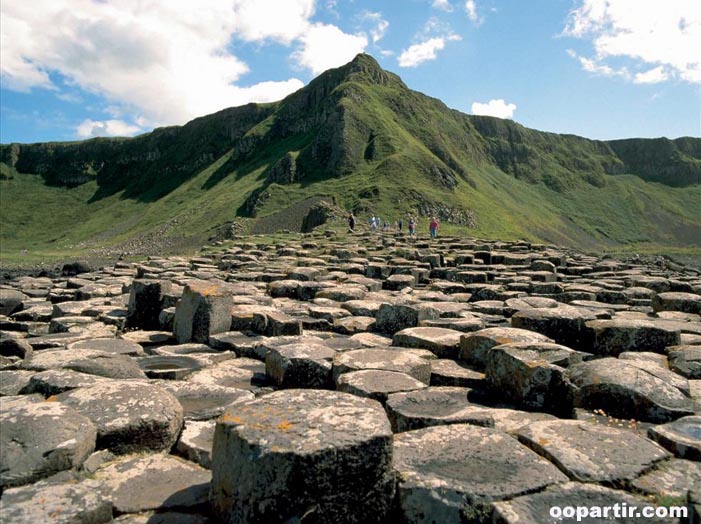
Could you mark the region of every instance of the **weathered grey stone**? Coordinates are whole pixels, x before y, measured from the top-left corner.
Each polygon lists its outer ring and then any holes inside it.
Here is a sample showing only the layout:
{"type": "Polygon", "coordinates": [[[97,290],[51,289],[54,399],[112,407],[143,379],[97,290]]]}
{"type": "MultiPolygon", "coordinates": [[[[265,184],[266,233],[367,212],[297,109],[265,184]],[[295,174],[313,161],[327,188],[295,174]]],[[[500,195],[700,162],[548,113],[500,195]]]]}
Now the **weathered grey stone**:
{"type": "Polygon", "coordinates": [[[624,360],[609,358],[604,358],[575,365],[568,369],[567,378],[575,386],[574,397],[575,406],[590,409],[600,409],[612,416],[624,419],[633,418],[637,420],[662,423],[687,415],[693,414],[691,400],[676,388],[644,370],[631,365],[624,360]]]}
{"type": "Polygon", "coordinates": [[[678,457],[692,460],[701,461],[701,416],[687,416],[665,424],[652,427],[648,429],[648,434],[651,439],[657,442],[678,457]]]}
{"type": "Polygon", "coordinates": [[[390,509],[394,492],[394,476],[392,472],[392,436],[389,423],[380,403],[340,392],[313,390],[284,390],[237,406],[219,419],[215,433],[212,457],[212,505],[221,521],[259,523],[300,521],[305,514],[313,515],[317,522],[354,523],[383,522],[390,509]]]}
{"type": "Polygon", "coordinates": [[[23,388],[28,384],[35,372],[23,370],[0,370],[0,397],[18,395],[23,388]]]}
{"type": "Polygon", "coordinates": [[[670,369],[679,374],[690,379],[701,379],[701,346],[682,345],[672,346],[667,348],[667,355],[670,369]]]}
{"type": "Polygon", "coordinates": [[[114,524],[216,524],[205,515],[179,512],[175,511],[149,511],[136,514],[126,514],[118,517],[114,520],[114,524]]]}
{"type": "Polygon", "coordinates": [[[402,351],[378,348],[370,348],[366,349],[353,350],[337,354],[334,358],[332,371],[334,383],[338,383],[340,375],[347,372],[373,369],[378,370],[395,371],[405,373],[426,384],[430,384],[431,368],[430,361],[408,351],[402,351]]]}
{"type": "Polygon", "coordinates": [[[194,372],[185,379],[189,382],[192,382],[229,388],[234,388],[248,390],[255,390],[257,386],[265,384],[265,375],[261,376],[254,371],[240,366],[237,359],[231,359],[194,372]]]}
{"type": "Polygon", "coordinates": [[[176,307],[173,329],[173,334],[179,343],[192,342],[208,343],[210,335],[231,331],[231,313],[233,305],[233,299],[229,291],[213,283],[200,281],[191,281],[186,285],[181,298],[176,307]]]}
{"type": "Polygon", "coordinates": [[[428,305],[392,304],[385,303],[381,305],[376,315],[376,328],[380,333],[393,334],[406,328],[417,327],[420,321],[430,319],[436,319],[440,317],[440,312],[428,305]]]}
{"type": "Polygon", "coordinates": [[[23,307],[23,302],[30,297],[19,291],[10,289],[0,289],[0,315],[9,316],[16,312],[20,311],[23,307]]]}
{"type": "Polygon", "coordinates": [[[594,314],[582,309],[571,306],[561,304],[556,307],[523,309],[514,314],[511,319],[511,325],[516,328],[526,329],[540,333],[552,339],[556,342],[575,349],[587,349],[591,343],[591,331],[587,329],[585,323],[596,318],[594,314]]]}
{"type": "Polygon", "coordinates": [[[164,304],[164,297],[172,292],[172,282],[165,280],[145,280],[137,279],[132,282],[130,292],[126,322],[126,326],[131,327],[135,327],[146,330],[156,330],[160,329],[159,315],[164,304]]]}
{"type": "Polygon", "coordinates": [[[197,360],[188,356],[178,355],[162,355],[156,354],[135,359],[137,364],[147,377],[152,379],[175,380],[181,380],[193,372],[200,369],[203,365],[197,360]]]}
{"type": "Polygon", "coordinates": [[[331,388],[333,384],[331,372],[333,358],[336,354],[335,350],[320,344],[308,344],[300,343],[274,347],[267,353],[265,361],[265,369],[266,375],[272,383],[281,388],[331,388]]]}
{"type": "Polygon", "coordinates": [[[133,513],[147,510],[194,509],[204,506],[207,502],[211,476],[209,471],[192,463],[170,455],[156,454],[127,456],[105,465],[96,472],[94,478],[100,482],[100,490],[112,503],[118,513],[133,513]]]}
{"type": "Polygon", "coordinates": [[[543,342],[554,342],[550,338],[535,332],[511,327],[492,327],[461,336],[459,358],[475,365],[482,370],[486,364],[487,351],[496,346],[509,343],[520,342],[538,343],[543,342]]]}
{"type": "Polygon", "coordinates": [[[572,390],[565,376],[567,366],[581,362],[581,356],[576,352],[564,346],[551,343],[511,343],[493,347],[487,354],[485,375],[488,382],[497,394],[528,409],[551,412],[565,416],[569,415],[573,408],[572,390]]]}
{"type": "Polygon", "coordinates": [[[431,351],[440,358],[457,358],[460,344],[460,339],[463,333],[455,330],[449,329],[429,327],[418,327],[414,328],[407,328],[394,334],[393,339],[393,345],[414,348],[423,348],[431,351]]]}
{"type": "Polygon", "coordinates": [[[478,387],[483,386],[485,382],[485,375],[471,368],[465,364],[448,359],[436,359],[431,361],[431,377],[430,386],[478,387]]]}
{"type": "Polygon", "coordinates": [[[0,338],[0,355],[7,357],[18,357],[21,359],[29,361],[33,355],[33,349],[30,343],[26,339],[12,338],[4,338],[0,338]]]}
{"type": "Polygon", "coordinates": [[[0,410],[9,412],[19,407],[23,407],[29,404],[42,403],[45,401],[44,397],[38,393],[36,394],[24,394],[12,396],[3,396],[0,403],[0,410]]]}
{"type": "Polygon", "coordinates": [[[108,353],[119,354],[131,356],[143,356],[145,353],[141,345],[127,340],[114,338],[97,338],[93,339],[88,339],[70,344],[66,349],[89,349],[107,352],[108,353]]]}
{"type": "Polygon", "coordinates": [[[405,373],[393,371],[368,369],[341,374],[336,385],[338,390],[359,396],[371,398],[385,404],[388,394],[425,388],[426,384],[405,373]]]}
{"type": "Polygon", "coordinates": [[[555,416],[549,414],[537,412],[528,412],[504,408],[486,408],[485,406],[484,410],[488,412],[494,421],[494,428],[509,433],[515,433],[521,428],[526,426],[534,422],[546,420],[558,420],[555,416]]]}
{"type": "Polygon", "coordinates": [[[101,383],[110,382],[109,378],[83,373],[69,369],[51,369],[42,372],[34,373],[27,384],[21,390],[21,394],[27,394],[38,393],[46,397],[81,387],[86,387],[101,383]]]}
{"type": "Polygon", "coordinates": [[[652,307],[655,312],[666,311],[676,311],[697,314],[701,314],[701,295],[691,293],[677,292],[663,292],[655,295],[652,299],[652,307]]]}
{"type": "Polygon", "coordinates": [[[394,467],[398,476],[399,513],[402,522],[413,523],[424,523],[459,524],[463,522],[474,522],[480,515],[484,516],[484,509],[488,501],[509,498],[541,489],[551,484],[564,482],[568,479],[554,466],[506,434],[493,429],[463,424],[457,424],[410,431],[395,435],[394,448],[394,467]]]}
{"type": "Polygon", "coordinates": [[[147,378],[136,362],[127,356],[90,349],[54,349],[38,352],[25,367],[30,370],[43,371],[51,369],[69,369],[83,373],[118,379],[139,378],[147,378]]]}
{"type": "Polygon", "coordinates": [[[100,524],[112,522],[112,504],[100,491],[100,483],[93,480],[85,480],[78,483],[60,483],[40,482],[33,485],[19,487],[6,490],[0,500],[0,520],[5,524],[47,523],[56,524],[100,524]]]}
{"type": "Polygon", "coordinates": [[[67,406],[53,402],[29,403],[6,410],[4,406],[0,414],[0,486],[4,488],[33,482],[57,472],[77,467],[91,454],[95,447],[96,429],[89,419],[67,406]]]}
{"type": "Polygon", "coordinates": [[[489,412],[481,407],[470,403],[468,399],[469,389],[457,387],[431,387],[417,391],[392,393],[388,398],[386,407],[390,421],[395,432],[401,432],[433,426],[453,424],[470,424],[488,427],[493,427],[493,420],[489,412]]]}
{"type": "Polygon", "coordinates": [[[173,395],[181,403],[185,420],[207,420],[215,418],[224,413],[225,409],[234,403],[254,399],[253,393],[240,389],[196,382],[173,380],[162,380],[155,383],[173,395]]]}
{"type": "Polygon", "coordinates": [[[614,356],[625,351],[650,351],[663,353],[666,347],[680,344],[680,331],[666,326],[657,321],[618,318],[610,320],[594,320],[586,323],[587,328],[593,330],[594,339],[591,352],[598,355],[610,355],[614,356]]]}
{"type": "MultiPolygon", "coordinates": [[[[627,511],[635,507],[639,512],[644,507],[652,505],[649,500],[621,491],[596,485],[572,482],[549,487],[543,492],[521,496],[509,501],[494,502],[490,524],[516,524],[544,522],[556,522],[560,524],[572,524],[583,522],[590,524],[603,524],[613,522],[620,524],[637,524],[642,521],[637,515],[629,516],[627,511]],[[554,508],[558,508],[561,512],[565,508],[573,508],[575,514],[571,517],[565,517],[554,508]],[[558,516],[553,518],[553,510],[558,516]]],[[[650,517],[643,520],[652,524],[666,524],[672,521],[665,518],[650,517]]]]}
{"type": "Polygon", "coordinates": [[[144,451],[157,451],[170,449],[175,442],[183,424],[183,409],[175,397],[161,388],[142,382],[114,381],[113,382],[72,390],[53,397],[62,403],[70,406],[93,422],[97,428],[97,448],[110,450],[119,454],[144,451]]]}
{"type": "Polygon", "coordinates": [[[536,422],[517,430],[519,440],[538,453],[552,462],[573,480],[584,482],[616,482],[629,481],[651,468],[656,463],[669,457],[668,453],[658,445],[629,431],[595,423],[573,420],[548,421],[536,422]]]}
{"type": "Polygon", "coordinates": [[[656,468],[633,481],[632,486],[638,491],[661,498],[673,498],[685,500],[690,490],[697,486],[701,486],[701,463],[680,459],[672,459],[662,463],[656,468]]]}
{"type": "Polygon", "coordinates": [[[180,455],[189,460],[198,464],[204,468],[211,469],[211,455],[216,424],[214,420],[197,421],[195,420],[188,420],[175,447],[175,451],[180,455]]]}
{"type": "Polygon", "coordinates": [[[364,333],[373,329],[376,325],[376,321],[374,317],[358,316],[351,316],[334,320],[333,325],[333,330],[337,333],[345,335],[352,335],[360,333],[364,333]]]}

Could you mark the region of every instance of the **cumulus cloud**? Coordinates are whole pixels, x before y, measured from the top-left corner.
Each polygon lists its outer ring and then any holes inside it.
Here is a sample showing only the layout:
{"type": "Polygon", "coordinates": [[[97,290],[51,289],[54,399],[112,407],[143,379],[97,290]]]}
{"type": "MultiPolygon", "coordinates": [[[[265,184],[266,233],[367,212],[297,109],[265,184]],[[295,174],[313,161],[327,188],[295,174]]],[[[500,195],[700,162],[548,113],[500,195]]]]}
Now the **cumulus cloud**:
{"type": "Polygon", "coordinates": [[[77,127],[76,132],[77,136],[81,138],[91,138],[101,136],[131,136],[141,131],[141,128],[116,119],[103,121],[95,121],[90,119],[86,119],[77,127]]]}
{"type": "Polygon", "coordinates": [[[511,119],[517,107],[514,103],[507,103],[502,99],[493,99],[486,103],[474,102],[471,107],[472,113],[476,115],[482,115],[498,117],[498,118],[511,119]]]}
{"type": "Polygon", "coordinates": [[[300,42],[301,50],[294,54],[302,66],[316,73],[347,61],[368,42],[364,36],[346,34],[335,26],[311,23],[315,0],[218,0],[151,2],[132,0],[109,2],[90,0],[2,0],[0,22],[0,72],[4,86],[18,91],[36,88],[61,89],[54,79],[60,78],[70,85],[103,96],[109,105],[117,106],[149,125],[175,124],[231,106],[279,99],[302,86],[303,82],[296,78],[245,85],[244,77],[250,67],[231,52],[231,41],[274,43],[291,46],[300,42]]]}
{"type": "Polygon", "coordinates": [[[399,67],[415,67],[426,61],[432,60],[437,57],[437,51],[444,49],[447,40],[461,39],[454,36],[447,38],[439,37],[433,38],[421,43],[412,45],[408,49],[404,50],[398,58],[399,67]]]}
{"type": "Polygon", "coordinates": [[[463,38],[451,31],[450,26],[440,21],[436,18],[432,17],[425,23],[423,28],[415,37],[419,42],[402,51],[398,59],[399,67],[415,67],[426,61],[437,59],[437,52],[445,48],[447,42],[452,41],[459,41],[463,38]]]}
{"type": "MultiPolygon", "coordinates": [[[[656,66],[645,73],[637,73],[632,80],[640,83],[650,83],[651,79],[662,82],[670,77],[693,83],[701,83],[701,10],[697,0],[677,0],[661,3],[656,0],[637,0],[633,6],[629,0],[578,0],[578,6],[570,12],[563,34],[571,37],[591,39],[594,55],[589,61],[601,67],[605,66],[608,59],[631,59],[637,67],[656,66]]],[[[580,61],[586,70],[586,64],[580,61]]]]}
{"type": "Polygon", "coordinates": [[[322,24],[313,24],[301,38],[302,47],[293,54],[293,58],[301,65],[308,68],[316,74],[330,68],[338,66],[348,62],[357,54],[363,52],[368,43],[367,37],[363,35],[352,35],[344,33],[337,26],[322,24]]]}
{"type": "Polygon", "coordinates": [[[669,77],[663,66],[660,66],[641,73],[637,73],[634,78],[634,83],[641,84],[654,84],[666,81],[669,77]]]}

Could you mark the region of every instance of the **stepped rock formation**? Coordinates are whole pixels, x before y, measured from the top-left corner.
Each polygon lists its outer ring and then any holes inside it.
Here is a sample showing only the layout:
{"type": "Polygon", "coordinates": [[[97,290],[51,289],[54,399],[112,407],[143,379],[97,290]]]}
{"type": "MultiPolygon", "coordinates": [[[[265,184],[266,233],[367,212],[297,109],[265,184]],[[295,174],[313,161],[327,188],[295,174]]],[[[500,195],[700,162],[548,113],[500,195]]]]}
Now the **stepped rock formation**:
{"type": "MultiPolygon", "coordinates": [[[[72,276],[15,278],[2,288],[12,305],[0,315],[0,519],[5,524],[32,522],[104,522],[269,523],[273,522],[488,523],[547,522],[551,506],[638,505],[688,506],[692,518],[700,518],[697,488],[701,479],[701,383],[697,374],[701,344],[701,272],[692,269],[621,262],[550,245],[450,237],[408,237],[396,232],[347,234],[319,230],[270,243],[253,236],[208,249],[197,257],[154,257],[139,263],[124,262],[72,276]],[[393,276],[411,276],[399,286],[391,284],[393,276]]],[[[650,522],[683,522],[670,516],[650,522]]]]}

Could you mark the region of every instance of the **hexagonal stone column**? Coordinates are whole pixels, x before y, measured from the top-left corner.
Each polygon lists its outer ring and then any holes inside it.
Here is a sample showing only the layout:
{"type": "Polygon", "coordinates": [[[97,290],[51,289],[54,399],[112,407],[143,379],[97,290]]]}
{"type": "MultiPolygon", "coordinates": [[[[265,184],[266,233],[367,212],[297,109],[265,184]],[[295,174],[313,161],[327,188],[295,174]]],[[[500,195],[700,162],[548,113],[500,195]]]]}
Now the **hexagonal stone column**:
{"type": "Polygon", "coordinates": [[[164,280],[158,280],[136,279],[132,283],[130,292],[126,322],[127,327],[136,327],[147,330],[155,330],[159,329],[159,317],[163,304],[163,298],[172,291],[172,282],[164,280]]]}
{"type": "Polygon", "coordinates": [[[551,484],[564,482],[568,479],[556,467],[521,444],[509,435],[493,429],[463,424],[424,428],[395,435],[394,466],[399,478],[399,508],[401,522],[421,524],[439,523],[444,524],[460,524],[464,522],[481,522],[479,518],[484,517],[489,501],[506,499],[539,490],[551,484]]]}
{"type": "Polygon", "coordinates": [[[392,503],[394,492],[394,478],[392,470],[392,436],[389,422],[381,405],[375,401],[339,392],[315,390],[284,390],[232,407],[217,421],[212,456],[212,505],[222,522],[243,523],[297,522],[306,516],[317,522],[350,523],[379,523],[384,521],[392,503]]]}
{"type": "Polygon", "coordinates": [[[517,431],[519,440],[555,464],[573,480],[584,482],[603,482],[618,483],[632,480],[658,462],[670,456],[663,448],[651,441],[629,431],[596,423],[572,420],[555,420],[530,423],[517,431]]]}
{"type": "Polygon", "coordinates": [[[192,342],[208,343],[210,335],[229,331],[231,327],[233,300],[232,295],[223,288],[212,283],[193,281],[185,287],[182,297],[176,307],[173,332],[179,343],[192,342]]]}

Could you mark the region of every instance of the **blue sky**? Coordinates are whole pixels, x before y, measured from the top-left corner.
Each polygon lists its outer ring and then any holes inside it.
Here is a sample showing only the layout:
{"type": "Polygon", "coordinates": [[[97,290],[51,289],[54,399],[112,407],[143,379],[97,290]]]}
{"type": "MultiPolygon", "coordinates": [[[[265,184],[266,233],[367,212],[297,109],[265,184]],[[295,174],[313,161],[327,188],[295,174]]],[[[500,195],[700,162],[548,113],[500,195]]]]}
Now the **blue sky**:
{"type": "Polygon", "coordinates": [[[356,0],[42,0],[3,0],[0,6],[0,143],[82,139],[97,136],[133,136],[163,125],[182,124],[198,116],[251,101],[275,101],[306,84],[323,70],[344,64],[359,52],[371,53],[385,69],[398,73],[409,87],[439,99],[459,111],[509,118],[538,130],[600,138],[701,136],[701,2],[695,0],[356,0]]]}

